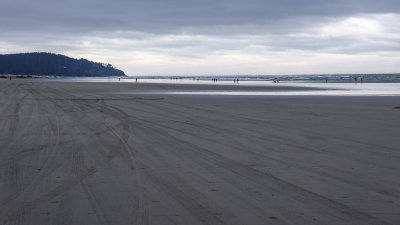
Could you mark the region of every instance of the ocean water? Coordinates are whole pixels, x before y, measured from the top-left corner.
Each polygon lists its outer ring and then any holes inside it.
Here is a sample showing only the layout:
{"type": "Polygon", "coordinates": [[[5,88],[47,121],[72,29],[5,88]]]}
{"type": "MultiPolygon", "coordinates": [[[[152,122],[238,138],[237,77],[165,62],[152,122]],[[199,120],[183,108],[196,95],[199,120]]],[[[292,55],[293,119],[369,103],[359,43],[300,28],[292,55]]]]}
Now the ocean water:
{"type": "Polygon", "coordinates": [[[256,75],[220,76],[187,76],[167,77],[155,76],[129,77],[124,79],[128,81],[138,78],[143,81],[152,82],[183,82],[185,83],[193,81],[204,82],[212,82],[213,79],[218,79],[217,82],[228,83],[232,83],[235,79],[239,79],[239,82],[257,82],[257,83],[278,81],[281,82],[288,82],[292,83],[295,82],[318,83],[353,83],[357,82],[370,83],[400,83],[400,73],[398,74],[339,74],[317,75],[256,75]]]}
{"type": "Polygon", "coordinates": [[[347,75],[317,75],[273,76],[267,75],[253,76],[206,76],[192,77],[188,76],[174,77],[159,77],[154,76],[140,77],[115,78],[68,78],[63,80],[69,81],[92,82],[110,82],[155,83],[195,84],[227,85],[248,86],[280,86],[311,87],[316,89],[310,90],[293,90],[275,91],[271,90],[261,91],[242,91],[238,90],[232,91],[205,90],[187,91],[173,91],[156,92],[154,91],[146,93],[142,92],[141,94],[168,94],[215,95],[310,95],[333,96],[400,96],[400,74],[369,74],[365,75],[357,74],[351,74],[347,75]],[[240,80],[237,83],[236,79],[240,80]]]}
{"type": "Polygon", "coordinates": [[[274,81],[278,81],[281,83],[293,82],[300,83],[354,83],[400,83],[400,73],[393,74],[339,74],[317,75],[253,75],[223,76],[225,75],[217,76],[132,76],[124,77],[119,80],[118,77],[99,77],[81,78],[77,77],[73,78],[60,78],[57,80],[64,80],[106,82],[114,82],[118,81],[123,82],[136,82],[137,77],[139,82],[162,83],[191,83],[195,82],[204,83],[214,83],[212,79],[217,79],[217,83],[222,84],[232,84],[235,79],[239,79],[239,83],[244,82],[247,84],[257,84],[270,83],[274,81]]]}

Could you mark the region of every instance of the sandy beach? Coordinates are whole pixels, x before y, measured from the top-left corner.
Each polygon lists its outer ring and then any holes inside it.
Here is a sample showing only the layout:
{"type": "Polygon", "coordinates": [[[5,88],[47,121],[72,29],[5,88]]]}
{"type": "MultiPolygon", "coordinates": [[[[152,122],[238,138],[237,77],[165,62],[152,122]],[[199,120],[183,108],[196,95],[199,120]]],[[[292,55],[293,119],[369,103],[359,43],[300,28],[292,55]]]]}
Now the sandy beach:
{"type": "Polygon", "coordinates": [[[305,89],[280,86],[272,87],[258,87],[230,86],[89,82],[64,82],[40,80],[3,80],[0,85],[0,225],[17,224],[35,225],[58,224],[72,225],[89,224],[112,225],[143,224],[162,225],[231,224],[238,225],[267,224],[326,225],[370,225],[400,224],[400,97],[283,96],[220,96],[198,95],[165,95],[160,93],[166,90],[280,90],[305,89]]]}

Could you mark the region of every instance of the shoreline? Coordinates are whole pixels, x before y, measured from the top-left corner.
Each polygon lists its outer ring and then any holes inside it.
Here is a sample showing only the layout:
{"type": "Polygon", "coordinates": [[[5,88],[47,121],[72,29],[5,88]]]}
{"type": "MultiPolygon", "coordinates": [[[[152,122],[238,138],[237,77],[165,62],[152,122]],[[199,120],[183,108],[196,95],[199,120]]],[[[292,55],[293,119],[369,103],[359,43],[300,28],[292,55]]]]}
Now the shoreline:
{"type": "MultiPolygon", "coordinates": [[[[87,79],[83,80],[77,79],[42,79],[38,80],[34,79],[20,79],[13,82],[30,82],[51,83],[57,86],[60,83],[67,83],[78,86],[94,86],[85,84],[97,84],[103,86],[104,95],[107,91],[109,95],[122,94],[129,95],[134,94],[153,95],[151,94],[165,95],[205,95],[218,96],[222,95],[241,96],[328,96],[400,96],[400,84],[396,83],[322,83],[288,82],[284,82],[277,84],[263,82],[259,81],[253,82],[241,82],[238,84],[233,84],[229,82],[220,82],[216,83],[206,82],[164,82],[145,81],[131,82],[120,82],[117,80],[97,80],[87,79]]],[[[10,82],[5,80],[2,82],[10,82]]]]}

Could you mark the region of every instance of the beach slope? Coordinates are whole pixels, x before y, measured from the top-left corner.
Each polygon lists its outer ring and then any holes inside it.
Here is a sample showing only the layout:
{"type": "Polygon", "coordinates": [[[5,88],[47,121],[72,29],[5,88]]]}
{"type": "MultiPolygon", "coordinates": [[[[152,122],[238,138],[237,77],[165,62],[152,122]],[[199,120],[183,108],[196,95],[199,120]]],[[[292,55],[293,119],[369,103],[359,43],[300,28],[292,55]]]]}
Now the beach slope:
{"type": "Polygon", "coordinates": [[[150,94],[154,89],[158,93],[164,90],[210,89],[211,86],[196,86],[164,84],[95,83],[1,80],[0,86],[0,224],[26,224],[33,225],[56,224],[192,224],[319,224],[359,224],[368,225],[400,224],[400,108],[399,97],[237,96],[218,96],[150,94]]]}

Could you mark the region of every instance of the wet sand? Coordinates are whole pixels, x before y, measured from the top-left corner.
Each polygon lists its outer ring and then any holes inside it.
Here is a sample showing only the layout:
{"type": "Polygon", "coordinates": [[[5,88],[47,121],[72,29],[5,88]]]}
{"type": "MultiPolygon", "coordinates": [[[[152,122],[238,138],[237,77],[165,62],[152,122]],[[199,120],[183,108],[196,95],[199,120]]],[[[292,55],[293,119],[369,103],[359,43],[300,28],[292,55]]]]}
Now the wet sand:
{"type": "MultiPolygon", "coordinates": [[[[25,224],[34,225],[57,224],[186,224],[319,224],[375,224],[400,224],[400,108],[400,97],[242,96],[165,95],[149,94],[144,92],[168,90],[239,89],[254,90],[261,87],[246,87],[193,85],[106,83],[92,83],[16,80],[0,80],[0,224],[25,224]]],[[[285,90],[290,88],[280,86],[263,89],[285,90]]]]}

